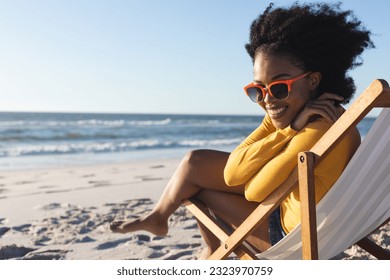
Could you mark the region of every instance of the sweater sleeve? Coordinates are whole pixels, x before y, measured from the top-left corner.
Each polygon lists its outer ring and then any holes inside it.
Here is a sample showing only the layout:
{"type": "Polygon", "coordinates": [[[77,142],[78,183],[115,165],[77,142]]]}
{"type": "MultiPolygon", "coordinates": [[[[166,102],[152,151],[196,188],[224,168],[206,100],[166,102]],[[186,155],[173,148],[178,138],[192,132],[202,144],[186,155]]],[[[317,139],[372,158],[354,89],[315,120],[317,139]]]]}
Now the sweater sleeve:
{"type": "Polygon", "coordinates": [[[291,139],[298,133],[290,127],[283,129],[275,129],[268,115],[267,115],[260,126],[245,139],[230,155],[225,168],[224,173],[225,182],[230,186],[242,185],[248,182],[260,169],[283,149],[291,139]]]}
{"type": "Polygon", "coordinates": [[[319,140],[332,124],[323,118],[319,118],[315,122],[310,123],[293,137],[286,147],[270,160],[261,168],[257,170],[256,174],[247,181],[245,185],[245,195],[247,200],[260,202],[264,199],[281,184],[287,179],[289,175],[296,166],[297,164],[297,154],[302,151],[310,150],[315,143],[319,140]]]}

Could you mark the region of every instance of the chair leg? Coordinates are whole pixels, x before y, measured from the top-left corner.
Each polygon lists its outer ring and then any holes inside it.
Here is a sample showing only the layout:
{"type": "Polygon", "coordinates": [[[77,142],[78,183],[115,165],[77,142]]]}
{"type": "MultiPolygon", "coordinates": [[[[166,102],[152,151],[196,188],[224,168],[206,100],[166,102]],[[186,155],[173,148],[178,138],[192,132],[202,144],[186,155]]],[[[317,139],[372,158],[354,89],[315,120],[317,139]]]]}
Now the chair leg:
{"type": "Polygon", "coordinates": [[[389,251],[384,249],[368,238],[366,237],[356,243],[357,245],[375,257],[380,260],[390,260],[390,253],[389,251]]]}
{"type": "MultiPolygon", "coordinates": [[[[364,238],[357,242],[356,245],[357,245],[375,257],[380,260],[390,260],[390,251],[386,250],[368,238],[369,237],[364,237],[364,238]]],[[[372,234],[373,233],[383,226],[389,223],[390,221],[390,217],[371,233],[372,234]]]]}
{"type": "MultiPolygon", "coordinates": [[[[202,223],[216,236],[223,242],[229,237],[228,232],[226,225],[222,224],[222,222],[215,219],[210,215],[203,211],[201,206],[199,202],[195,199],[187,199],[183,201],[183,203],[187,209],[194,215],[196,219],[202,223]]],[[[240,259],[245,260],[254,260],[258,259],[255,252],[250,245],[244,242],[233,251],[240,259]]]]}
{"type": "Polygon", "coordinates": [[[302,258],[306,260],[318,260],[318,247],[317,234],[316,211],[315,195],[314,176],[314,154],[310,152],[301,152],[298,156],[298,166],[299,186],[301,209],[302,254],[302,258]]]}

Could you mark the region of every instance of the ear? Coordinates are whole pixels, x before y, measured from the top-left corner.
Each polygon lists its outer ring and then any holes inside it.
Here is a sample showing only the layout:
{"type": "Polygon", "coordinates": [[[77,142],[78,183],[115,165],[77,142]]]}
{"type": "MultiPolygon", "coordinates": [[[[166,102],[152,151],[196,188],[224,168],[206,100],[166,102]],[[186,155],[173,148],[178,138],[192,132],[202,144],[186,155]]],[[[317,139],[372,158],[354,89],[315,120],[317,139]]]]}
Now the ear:
{"type": "Polygon", "coordinates": [[[310,74],[309,78],[310,84],[310,88],[311,90],[315,90],[318,87],[321,80],[321,73],[319,72],[314,72],[310,74]]]}

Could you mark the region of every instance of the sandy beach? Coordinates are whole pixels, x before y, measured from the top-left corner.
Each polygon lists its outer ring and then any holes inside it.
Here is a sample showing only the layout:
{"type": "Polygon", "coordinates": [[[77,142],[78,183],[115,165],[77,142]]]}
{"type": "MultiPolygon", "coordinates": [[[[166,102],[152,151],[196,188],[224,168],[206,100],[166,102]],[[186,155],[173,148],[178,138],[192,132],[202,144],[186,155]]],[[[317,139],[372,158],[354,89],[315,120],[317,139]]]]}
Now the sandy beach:
{"type": "MultiPolygon", "coordinates": [[[[0,259],[24,259],[28,260],[39,259],[90,260],[142,260],[146,259],[169,260],[181,259],[188,260],[196,259],[204,244],[197,228],[196,222],[184,208],[179,208],[171,218],[169,234],[164,237],[157,237],[145,232],[138,232],[124,235],[112,233],[109,229],[109,224],[112,220],[137,217],[149,211],[158,199],[175,168],[179,164],[179,159],[158,159],[116,164],[8,171],[0,172],[0,259]]],[[[373,259],[370,255],[354,246],[339,255],[335,259],[373,259]]],[[[371,236],[383,247],[390,249],[389,223],[371,236]]]]}

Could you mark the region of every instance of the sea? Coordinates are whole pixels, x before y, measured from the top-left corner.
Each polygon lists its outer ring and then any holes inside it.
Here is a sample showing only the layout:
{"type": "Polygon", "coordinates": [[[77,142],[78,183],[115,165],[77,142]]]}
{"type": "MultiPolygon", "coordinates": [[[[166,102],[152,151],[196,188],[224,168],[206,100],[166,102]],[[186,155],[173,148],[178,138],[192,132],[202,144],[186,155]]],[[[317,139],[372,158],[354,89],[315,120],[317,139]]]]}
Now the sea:
{"type": "MultiPolygon", "coordinates": [[[[25,169],[77,165],[106,164],[147,159],[170,158],[182,157],[189,151],[195,149],[215,149],[230,152],[249,134],[261,123],[263,116],[217,115],[149,114],[116,114],[94,113],[52,113],[0,112],[0,170],[25,169]]],[[[363,138],[374,121],[376,117],[367,117],[357,126],[363,138]]]]}

